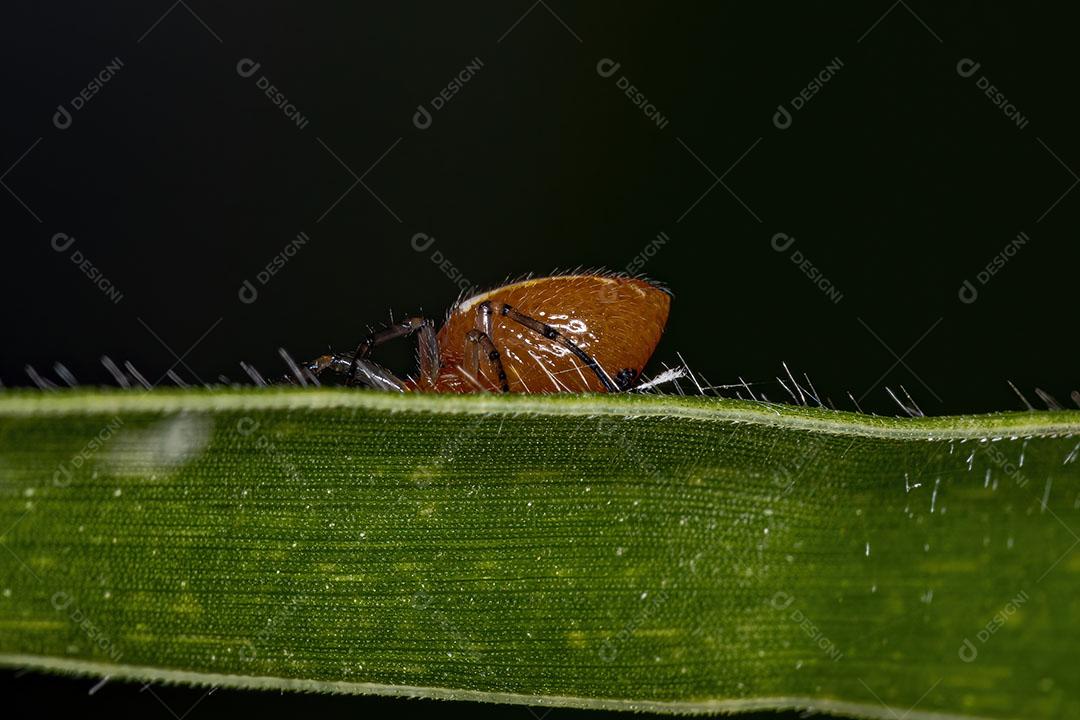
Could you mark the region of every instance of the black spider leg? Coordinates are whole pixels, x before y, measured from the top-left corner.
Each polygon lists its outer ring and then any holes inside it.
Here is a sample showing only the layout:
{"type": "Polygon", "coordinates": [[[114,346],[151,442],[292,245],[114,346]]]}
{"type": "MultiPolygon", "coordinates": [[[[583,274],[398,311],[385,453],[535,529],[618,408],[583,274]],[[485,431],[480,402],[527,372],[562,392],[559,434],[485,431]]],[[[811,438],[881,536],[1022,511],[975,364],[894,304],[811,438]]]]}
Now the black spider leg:
{"type": "Polygon", "coordinates": [[[440,364],[438,344],[432,321],[421,317],[411,317],[391,326],[370,334],[358,345],[346,374],[346,385],[354,385],[361,360],[366,359],[374,348],[388,341],[417,334],[419,338],[420,377],[429,385],[434,384],[440,364]]]}
{"type": "Polygon", "coordinates": [[[615,376],[615,381],[621,390],[628,390],[633,388],[640,383],[641,379],[635,369],[631,368],[624,368],[615,376]]]}
{"type": "Polygon", "coordinates": [[[469,331],[465,336],[466,346],[464,350],[465,372],[475,379],[479,378],[479,362],[481,350],[485,353],[498,379],[501,392],[509,392],[508,380],[500,354],[489,335],[492,324],[492,312],[490,302],[483,302],[478,306],[475,321],[477,327],[469,331]]]}
{"type": "Polygon", "coordinates": [[[502,304],[500,308],[500,314],[538,333],[547,339],[554,340],[568,349],[580,360],[593,371],[604,387],[609,392],[618,392],[620,389],[596,360],[583,350],[569,338],[551,326],[519,312],[508,304],[502,304]]]}
{"type": "Polygon", "coordinates": [[[361,383],[369,387],[382,390],[393,390],[404,393],[406,387],[403,381],[387,369],[368,359],[362,359],[340,354],[332,354],[322,356],[304,366],[316,376],[326,370],[330,370],[341,374],[354,373],[361,383]]]}

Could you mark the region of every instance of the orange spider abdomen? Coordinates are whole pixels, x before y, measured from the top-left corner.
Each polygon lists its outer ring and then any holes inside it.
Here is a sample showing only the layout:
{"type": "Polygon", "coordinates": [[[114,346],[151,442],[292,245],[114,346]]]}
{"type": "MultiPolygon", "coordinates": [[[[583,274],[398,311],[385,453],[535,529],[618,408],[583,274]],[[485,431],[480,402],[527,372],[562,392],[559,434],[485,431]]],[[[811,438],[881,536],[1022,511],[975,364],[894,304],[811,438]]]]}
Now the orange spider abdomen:
{"type": "Polygon", "coordinates": [[[612,275],[585,274],[537,278],[509,284],[458,302],[437,335],[442,361],[433,385],[425,387],[414,384],[413,389],[441,392],[497,391],[500,387],[489,362],[480,361],[479,377],[474,379],[464,371],[467,333],[478,327],[477,310],[482,303],[489,303],[492,311],[490,337],[502,360],[510,392],[601,392],[607,389],[594,370],[586,366],[575,353],[560,342],[528,328],[501,312],[504,305],[553,328],[594,359],[608,377],[638,378],[650,358],[664,330],[670,307],[670,294],[645,280],[612,275]]]}

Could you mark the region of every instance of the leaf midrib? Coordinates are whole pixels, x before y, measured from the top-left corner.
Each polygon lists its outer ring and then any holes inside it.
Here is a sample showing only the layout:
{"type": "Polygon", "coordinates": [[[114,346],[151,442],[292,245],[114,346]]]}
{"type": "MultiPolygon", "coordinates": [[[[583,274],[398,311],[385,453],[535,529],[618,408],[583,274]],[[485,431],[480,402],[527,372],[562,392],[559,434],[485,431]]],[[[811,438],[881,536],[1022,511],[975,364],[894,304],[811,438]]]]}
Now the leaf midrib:
{"type": "Polygon", "coordinates": [[[717,398],[638,394],[458,395],[385,392],[331,388],[208,388],[137,390],[81,389],[45,392],[33,390],[11,390],[0,392],[0,417],[64,416],[69,415],[111,415],[126,412],[166,413],[179,412],[358,409],[395,413],[456,415],[609,416],[630,420],[637,418],[664,418],[733,424],[743,423],[838,436],[906,440],[998,440],[1007,438],[1056,437],[1080,434],[1080,411],[1063,410],[1001,412],[989,414],[906,418],[861,414],[824,408],[717,398]]]}

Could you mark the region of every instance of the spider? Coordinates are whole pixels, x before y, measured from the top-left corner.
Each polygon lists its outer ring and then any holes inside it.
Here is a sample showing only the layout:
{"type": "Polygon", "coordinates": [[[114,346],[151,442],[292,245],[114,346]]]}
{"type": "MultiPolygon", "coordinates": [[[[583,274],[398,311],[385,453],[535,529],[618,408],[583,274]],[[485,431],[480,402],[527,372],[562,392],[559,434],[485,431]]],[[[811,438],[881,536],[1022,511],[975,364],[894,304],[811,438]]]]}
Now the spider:
{"type": "Polygon", "coordinates": [[[397,391],[464,393],[489,391],[512,392],[613,392],[631,389],[639,382],[642,371],[661,337],[669,313],[670,295],[665,289],[643,279],[608,273],[586,273],[533,278],[507,284],[459,301],[452,308],[438,333],[432,320],[417,316],[405,319],[366,336],[352,354],[332,353],[300,365],[316,377],[327,371],[342,374],[345,384],[397,391]],[[401,379],[371,359],[373,350],[388,341],[411,336],[417,337],[419,371],[416,377],[401,379]]]}

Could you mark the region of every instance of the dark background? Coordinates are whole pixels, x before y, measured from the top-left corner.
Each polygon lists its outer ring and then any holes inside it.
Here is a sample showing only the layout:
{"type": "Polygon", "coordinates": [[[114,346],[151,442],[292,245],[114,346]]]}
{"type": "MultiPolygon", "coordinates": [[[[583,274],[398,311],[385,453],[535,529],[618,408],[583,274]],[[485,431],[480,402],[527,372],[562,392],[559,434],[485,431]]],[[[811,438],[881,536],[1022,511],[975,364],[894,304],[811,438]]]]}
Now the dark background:
{"type": "MultiPolygon", "coordinates": [[[[279,345],[302,358],[354,346],[369,324],[421,310],[439,318],[460,290],[430,257],[437,250],[470,282],[485,288],[518,274],[579,266],[624,269],[663,231],[669,238],[640,269],[674,290],[673,315],[655,360],[675,365],[678,352],[713,384],[747,381],[776,401],[787,395],[774,379],[784,362],[845,409],[849,390],[867,412],[899,413],[884,387],[905,388],[928,415],[1020,408],[1011,380],[1034,402],[1036,386],[1065,401],[1077,384],[1076,335],[1080,137],[1076,131],[1075,18],[1054,4],[909,3],[809,4],[634,3],[330,4],[163,2],[4,5],[0,29],[4,74],[0,178],[4,327],[0,377],[5,385],[28,385],[27,363],[58,382],[50,367],[60,360],[85,384],[110,381],[98,357],[129,360],[153,383],[171,368],[189,382],[246,379],[237,362],[246,359],[268,375],[280,373],[279,345]],[[476,57],[483,66],[421,131],[412,117],[476,57]],[[52,117],[116,57],[123,66],[62,130],[52,117]],[[780,130],[772,117],[837,58],[840,68],[780,130]],[[264,74],[308,120],[300,129],[255,86],[264,74]],[[615,84],[625,75],[668,120],[660,129],[615,84]],[[256,276],[301,231],[311,239],[264,285],[256,276]],[[123,296],[114,304],[70,259],[77,249],[123,296]],[[790,260],[797,249],[843,296],[836,304],[790,260]],[[1026,119],[1020,128],[976,86],[985,76],[1026,119]],[[1022,231],[1030,239],[983,285],[976,277],[1022,231]],[[418,231],[436,238],[423,254],[410,246],[418,231]],[[243,57],[262,64],[250,79],[236,72],[243,57]],[[957,297],[965,279],[979,290],[973,304],[957,297]],[[250,305],[237,297],[245,279],[259,291],[250,305]],[[596,72],[604,57],[621,63],[609,79],[596,72]],[[782,253],[770,241],[781,231],[797,240],[782,253]],[[50,245],[57,232],[76,238],[63,253],[50,245]],[[956,71],[965,57],[981,64],[970,78],[956,71]]],[[[182,716],[204,691],[111,683],[87,698],[92,682],[8,673],[3,676],[7,694],[39,712],[73,703],[83,711],[145,717],[182,716]]],[[[324,712],[350,717],[385,711],[529,717],[530,709],[361,698],[331,698],[217,691],[187,716],[324,712]]],[[[404,348],[383,357],[407,373],[411,352],[404,348]]],[[[598,715],[557,710],[550,717],[598,715]]]]}

